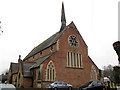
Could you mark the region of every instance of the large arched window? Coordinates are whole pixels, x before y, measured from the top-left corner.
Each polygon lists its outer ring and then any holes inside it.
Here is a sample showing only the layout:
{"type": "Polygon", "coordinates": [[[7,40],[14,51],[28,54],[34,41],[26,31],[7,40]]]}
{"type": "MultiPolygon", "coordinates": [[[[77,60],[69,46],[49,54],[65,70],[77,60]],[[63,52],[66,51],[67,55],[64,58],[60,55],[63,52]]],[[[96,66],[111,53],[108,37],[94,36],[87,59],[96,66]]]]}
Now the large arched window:
{"type": "Polygon", "coordinates": [[[47,76],[46,79],[47,77],[47,81],[55,81],[55,67],[53,62],[51,61],[50,61],[47,66],[47,74],[46,72],[47,76]]]}
{"type": "Polygon", "coordinates": [[[97,80],[97,75],[96,70],[94,65],[92,65],[91,70],[91,79],[92,81],[97,80]]]}

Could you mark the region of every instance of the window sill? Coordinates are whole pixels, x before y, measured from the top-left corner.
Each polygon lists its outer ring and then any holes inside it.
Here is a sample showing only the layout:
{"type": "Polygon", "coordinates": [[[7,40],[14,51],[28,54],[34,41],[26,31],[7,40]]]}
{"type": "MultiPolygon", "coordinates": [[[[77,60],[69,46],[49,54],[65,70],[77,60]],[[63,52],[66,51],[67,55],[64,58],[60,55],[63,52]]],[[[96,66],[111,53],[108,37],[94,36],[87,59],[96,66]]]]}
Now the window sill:
{"type": "Polygon", "coordinates": [[[68,66],[65,68],[77,69],[84,69],[84,67],[68,67],[68,66]]]}

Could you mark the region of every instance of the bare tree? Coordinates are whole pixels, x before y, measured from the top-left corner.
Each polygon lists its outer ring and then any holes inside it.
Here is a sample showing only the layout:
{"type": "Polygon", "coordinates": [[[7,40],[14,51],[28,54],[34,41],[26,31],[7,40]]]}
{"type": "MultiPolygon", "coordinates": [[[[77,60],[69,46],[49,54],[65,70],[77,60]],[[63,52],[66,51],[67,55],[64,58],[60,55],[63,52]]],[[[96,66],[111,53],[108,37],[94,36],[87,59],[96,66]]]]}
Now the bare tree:
{"type": "Polygon", "coordinates": [[[103,72],[104,77],[108,77],[109,79],[113,81],[114,77],[113,70],[113,66],[111,65],[107,65],[109,66],[104,66],[103,69],[104,69],[103,72]]]}
{"type": "MultiPolygon", "coordinates": [[[[0,27],[0,36],[3,32],[1,26],[0,27]]],[[[1,20],[0,23],[1,25],[1,20]]]]}
{"type": "Polygon", "coordinates": [[[6,70],[2,71],[2,75],[3,73],[4,75],[8,73],[10,71],[8,69],[4,69],[6,70]]]}

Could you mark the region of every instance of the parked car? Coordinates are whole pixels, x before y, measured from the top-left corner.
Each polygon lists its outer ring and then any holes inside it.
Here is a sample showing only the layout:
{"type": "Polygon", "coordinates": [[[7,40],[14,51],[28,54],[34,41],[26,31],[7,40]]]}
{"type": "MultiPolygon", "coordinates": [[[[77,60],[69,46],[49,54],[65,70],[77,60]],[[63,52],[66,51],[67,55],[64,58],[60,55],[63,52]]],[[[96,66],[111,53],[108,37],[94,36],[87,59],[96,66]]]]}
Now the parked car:
{"type": "Polygon", "coordinates": [[[15,86],[11,84],[0,84],[0,90],[16,90],[15,86]]]}
{"type": "Polygon", "coordinates": [[[79,88],[79,90],[105,90],[105,87],[103,82],[99,81],[91,81],[87,83],[86,84],[79,88]]]}
{"type": "Polygon", "coordinates": [[[45,88],[57,90],[60,89],[65,89],[72,90],[72,85],[64,83],[64,82],[59,81],[55,81],[55,82],[47,84],[45,87],[45,88]]]}

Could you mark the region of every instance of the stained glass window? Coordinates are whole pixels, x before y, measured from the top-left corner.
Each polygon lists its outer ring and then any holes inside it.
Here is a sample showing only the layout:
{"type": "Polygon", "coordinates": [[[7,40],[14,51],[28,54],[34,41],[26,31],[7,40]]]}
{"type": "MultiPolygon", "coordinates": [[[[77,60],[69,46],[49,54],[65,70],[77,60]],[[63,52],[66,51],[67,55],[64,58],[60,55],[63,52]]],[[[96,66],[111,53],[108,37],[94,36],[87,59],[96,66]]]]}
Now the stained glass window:
{"type": "Polygon", "coordinates": [[[50,81],[54,81],[55,79],[55,69],[54,65],[52,61],[50,61],[47,66],[47,80],[50,81]]]}
{"type": "Polygon", "coordinates": [[[96,70],[94,65],[92,65],[91,70],[91,80],[97,80],[97,77],[96,70]]]}
{"type": "Polygon", "coordinates": [[[74,35],[70,35],[68,39],[69,43],[71,47],[77,47],[78,45],[78,40],[76,36],[74,35]]]}

